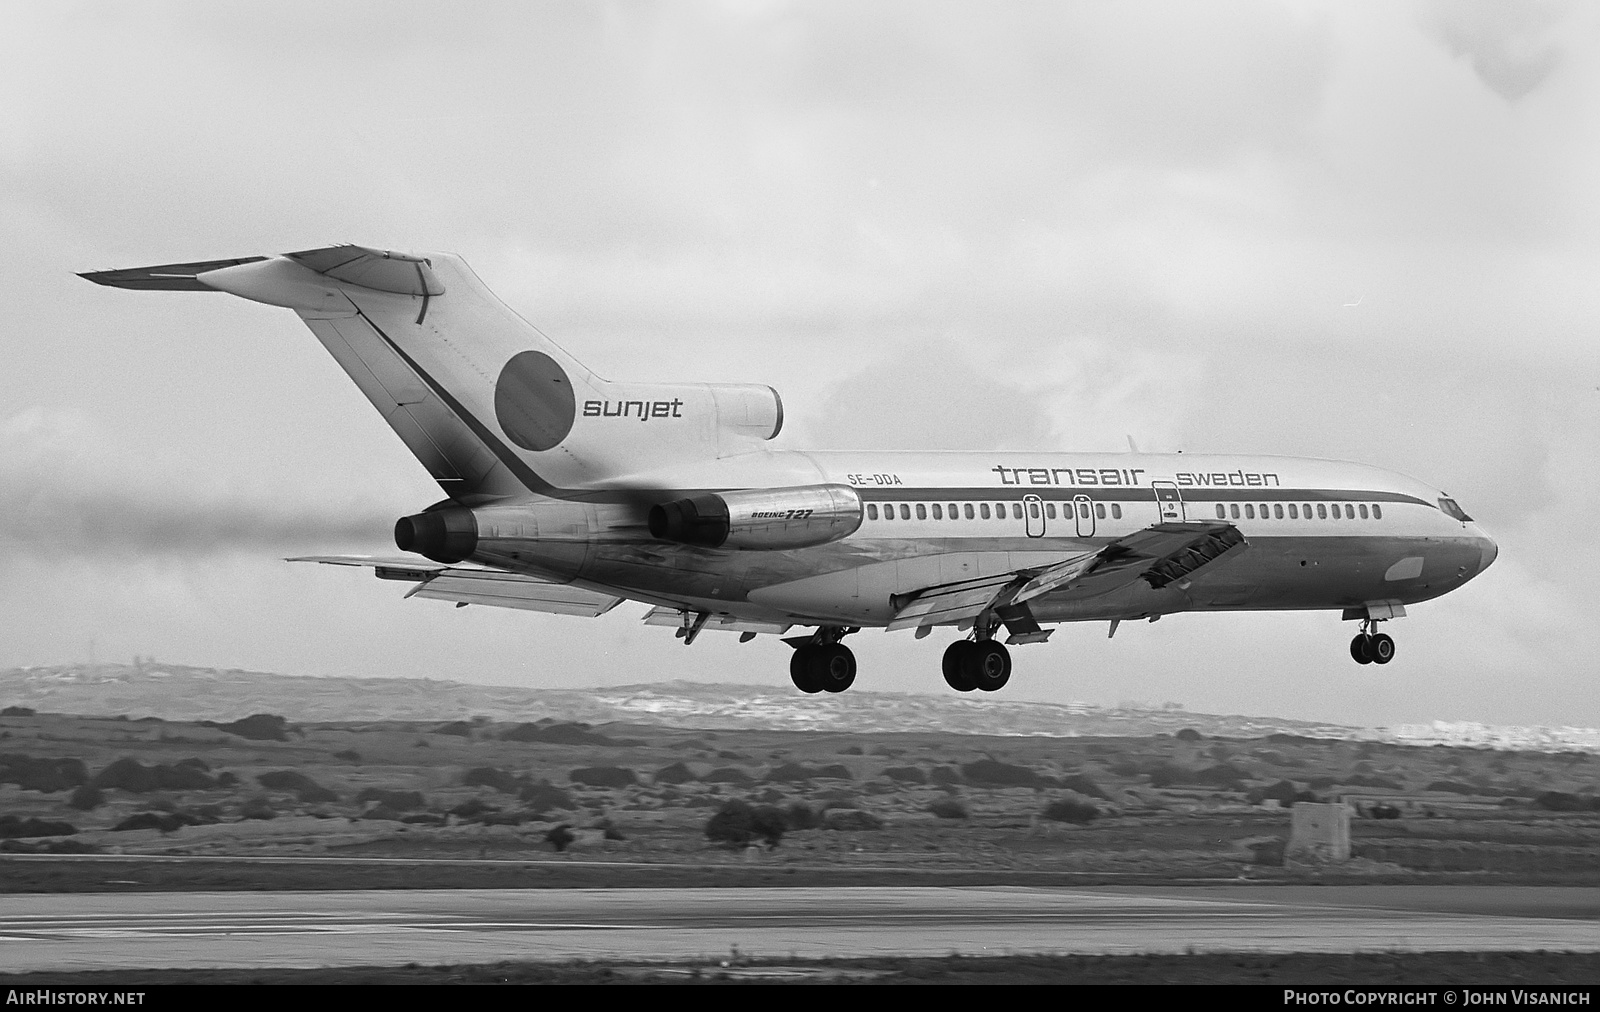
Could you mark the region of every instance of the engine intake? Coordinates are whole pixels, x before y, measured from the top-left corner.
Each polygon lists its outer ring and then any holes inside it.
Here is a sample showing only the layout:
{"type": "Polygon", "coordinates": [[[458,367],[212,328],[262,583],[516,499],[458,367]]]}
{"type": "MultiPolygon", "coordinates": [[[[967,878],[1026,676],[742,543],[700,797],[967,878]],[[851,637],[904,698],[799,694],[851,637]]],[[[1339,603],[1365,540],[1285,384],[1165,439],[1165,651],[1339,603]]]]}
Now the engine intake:
{"type": "Polygon", "coordinates": [[[650,509],[648,523],[652,537],[702,547],[748,550],[783,550],[810,547],[839,540],[853,533],[862,524],[862,504],[856,492],[848,486],[831,484],[702,494],[657,505],[650,509]]]}
{"type": "Polygon", "coordinates": [[[478,530],[476,521],[471,510],[457,506],[448,506],[401,518],[395,525],[395,541],[400,550],[416,553],[435,561],[447,564],[459,563],[470,557],[477,548],[478,530]]]}

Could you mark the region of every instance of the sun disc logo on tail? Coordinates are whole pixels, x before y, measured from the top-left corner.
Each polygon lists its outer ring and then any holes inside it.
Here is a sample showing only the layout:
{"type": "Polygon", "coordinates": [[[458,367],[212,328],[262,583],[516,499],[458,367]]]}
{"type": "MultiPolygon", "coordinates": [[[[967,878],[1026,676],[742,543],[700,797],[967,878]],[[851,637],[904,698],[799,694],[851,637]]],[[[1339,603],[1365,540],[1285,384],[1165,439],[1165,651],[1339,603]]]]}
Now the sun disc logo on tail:
{"type": "Polygon", "coordinates": [[[547,450],[559,444],[570,432],[575,416],[575,397],[570,379],[558,363],[540,351],[524,351],[512,357],[502,370],[496,383],[494,403],[496,417],[502,430],[509,439],[523,449],[535,451],[547,450]]]}

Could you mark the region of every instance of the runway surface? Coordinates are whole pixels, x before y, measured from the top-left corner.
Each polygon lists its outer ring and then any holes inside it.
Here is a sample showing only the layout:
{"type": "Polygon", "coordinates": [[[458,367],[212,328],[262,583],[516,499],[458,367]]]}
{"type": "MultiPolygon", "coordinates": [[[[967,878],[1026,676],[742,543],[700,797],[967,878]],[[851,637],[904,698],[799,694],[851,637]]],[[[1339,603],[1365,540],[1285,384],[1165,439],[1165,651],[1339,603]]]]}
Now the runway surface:
{"type": "Polygon", "coordinates": [[[0,896],[0,971],[429,964],[521,960],[667,960],[726,957],[734,945],[743,954],[771,957],[1052,953],[1118,954],[1197,951],[1328,952],[1396,950],[1600,950],[1600,888],[1393,886],[1219,886],[1194,888],[861,887],[835,888],[450,890],[246,893],[23,894],[0,896]]]}

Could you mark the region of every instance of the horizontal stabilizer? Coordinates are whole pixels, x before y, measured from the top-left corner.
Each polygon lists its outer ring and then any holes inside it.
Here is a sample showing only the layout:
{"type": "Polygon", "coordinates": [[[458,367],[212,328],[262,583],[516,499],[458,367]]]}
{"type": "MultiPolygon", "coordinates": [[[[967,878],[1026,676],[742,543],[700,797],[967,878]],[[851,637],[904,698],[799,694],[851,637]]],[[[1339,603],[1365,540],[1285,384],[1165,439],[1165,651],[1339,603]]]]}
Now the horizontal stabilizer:
{"type": "Polygon", "coordinates": [[[217,270],[265,260],[262,255],[241,258],[81,273],[80,277],[100,285],[137,290],[213,291],[216,290],[197,280],[197,275],[217,270]]]}
{"type": "Polygon", "coordinates": [[[530,576],[473,566],[452,566],[399,557],[333,556],[294,557],[287,560],[372,568],[379,579],[418,581],[407,596],[566,615],[595,617],[613,609],[623,598],[568,585],[548,582],[530,576]]]}

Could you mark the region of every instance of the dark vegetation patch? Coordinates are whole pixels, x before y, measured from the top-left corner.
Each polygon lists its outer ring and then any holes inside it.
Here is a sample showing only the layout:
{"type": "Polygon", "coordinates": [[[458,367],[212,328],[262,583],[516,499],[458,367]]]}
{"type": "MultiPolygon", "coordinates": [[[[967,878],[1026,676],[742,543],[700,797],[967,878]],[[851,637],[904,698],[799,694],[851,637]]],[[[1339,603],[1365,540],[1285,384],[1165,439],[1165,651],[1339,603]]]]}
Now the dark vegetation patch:
{"type": "Polygon", "coordinates": [[[1098,784],[1086,776],[1079,774],[1074,774],[1057,778],[1056,782],[1058,786],[1092,798],[1096,798],[1107,801],[1111,799],[1098,784]]]}
{"type": "Polygon", "coordinates": [[[521,788],[518,794],[519,799],[535,811],[542,811],[552,809],[575,810],[576,806],[570,794],[565,790],[557,787],[546,781],[530,783],[521,788]]]}
{"type": "Polygon", "coordinates": [[[936,799],[928,805],[927,811],[939,818],[957,820],[969,818],[969,811],[965,805],[952,798],[936,799]]]}
{"type": "Polygon", "coordinates": [[[710,784],[737,784],[741,785],[754,783],[755,779],[743,770],[735,767],[723,767],[709,772],[702,778],[702,782],[710,784]]]}
{"type": "Polygon", "coordinates": [[[960,769],[963,777],[967,783],[977,786],[1002,788],[1009,787],[1038,788],[1056,785],[1054,779],[1042,776],[1031,768],[1009,764],[993,759],[983,759],[964,765],[960,769]]]}
{"type": "Polygon", "coordinates": [[[53,793],[77,787],[88,780],[87,766],[79,759],[73,758],[44,759],[21,754],[0,754],[0,783],[12,783],[25,790],[53,793]]]}
{"type": "Polygon", "coordinates": [[[927,775],[918,767],[892,767],[883,770],[883,775],[889,779],[900,783],[921,785],[927,783],[928,779],[927,775]]]}
{"type": "Polygon", "coordinates": [[[524,782],[511,773],[492,767],[485,766],[472,768],[466,771],[462,778],[462,785],[470,787],[485,786],[502,793],[515,794],[523,788],[524,782]]]}
{"type": "Polygon", "coordinates": [[[375,803],[396,812],[407,812],[425,807],[424,796],[418,791],[388,790],[370,787],[365,788],[356,795],[355,801],[359,804],[375,803]]]}
{"type": "Polygon", "coordinates": [[[657,784],[680,785],[696,780],[695,775],[687,765],[681,762],[676,762],[657,771],[653,778],[657,784]]]}
{"type": "Polygon", "coordinates": [[[35,716],[37,711],[33,708],[17,705],[11,705],[0,710],[0,717],[26,717],[35,716]]]}
{"type": "Polygon", "coordinates": [[[567,745],[623,746],[644,744],[640,741],[631,739],[615,739],[592,730],[590,725],[581,723],[547,723],[542,721],[520,724],[502,733],[499,738],[505,741],[567,745]]]}
{"type": "Polygon", "coordinates": [[[885,823],[883,819],[867,811],[858,809],[830,809],[825,814],[823,820],[823,828],[838,831],[874,831],[884,829],[885,823]]]}
{"type": "Polygon", "coordinates": [[[1592,795],[1580,795],[1558,791],[1547,791],[1538,795],[1533,801],[1537,806],[1548,811],[1560,812],[1600,811],[1600,798],[1592,795]]]}
{"type": "Polygon", "coordinates": [[[1044,818],[1054,821],[1082,825],[1086,825],[1100,816],[1099,809],[1093,804],[1084,800],[1073,798],[1062,798],[1049,803],[1041,813],[1044,818]]]}
{"type": "Polygon", "coordinates": [[[76,810],[83,811],[91,811],[103,804],[105,800],[104,793],[99,789],[86,783],[75,788],[68,802],[69,806],[76,810]]]}
{"type": "Polygon", "coordinates": [[[585,767],[571,770],[568,775],[571,782],[590,786],[612,788],[625,788],[637,784],[637,778],[633,770],[621,767],[608,766],[604,767],[585,767]]]}
{"type": "Polygon", "coordinates": [[[433,733],[441,735],[456,736],[467,738],[471,736],[474,724],[464,721],[453,721],[434,728],[433,733]]]}
{"type": "Polygon", "coordinates": [[[71,823],[33,818],[21,818],[12,814],[0,815],[0,838],[10,839],[30,837],[62,836],[75,834],[78,830],[71,823]]]}
{"type": "Polygon", "coordinates": [[[133,793],[145,793],[157,790],[208,790],[218,786],[217,780],[205,772],[192,766],[156,764],[148,767],[131,758],[125,757],[112,763],[95,775],[88,783],[103,790],[117,789],[133,793]]]}
{"type": "Polygon", "coordinates": [[[1316,803],[1318,797],[1312,792],[1300,789],[1293,783],[1286,780],[1281,780],[1268,787],[1251,789],[1246,796],[1246,800],[1253,804],[1260,804],[1266,800],[1276,800],[1281,807],[1289,807],[1298,802],[1316,803]]]}
{"type": "Polygon", "coordinates": [[[288,741],[292,726],[281,716],[269,714],[255,714],[226,724],[209,721],[199,721],[200,725],[218,730],[250,740],[269,741],[288,741]]]}
{"type": "Polygon", "coordinates": [[[170,833],[186,826],[212,824],[220,821],[215,818],[207,818],[195,814],[180,812],[146,812],[136,814],[122,820],[112,827],[112,831],[126,831],[148,829],[156,829],[163,833],[170,833]]]}
{"type": "Polygon", "coordinates": [[[799,763],[789,762],[771,768],[764,777],[768,782],[777,783],[803,783],[819,776],[819,771],[799,763]]]}
{"type": "Polygon", "coordinates": [[[320,785],[309,777],[297,771],[282,770],[261,774],[256,777],[257,782],[268,789],[293,793],[303,803],[321,803],[338,801],[338,794],[320,785]]]}
{"type": "Polygon", "coordinates": [[[1171,763],[1160,763],[1150,773],[1150,783],[1152,787],[1160,788],[1176,786],[1208,787],[1241,792],[1248,789],[1243,782],[1249,778],[1249,772],[1226,762],[1193,770],[1171,763]]]}
{"type": "Polygon", "coordinates": [[[745,846],[756,840],[764,842],[769,849],[777,847],[789,827],[783,812],[771,805],[753,806],[740,798],[725,803],[706,823],[705,834],[709,841],[737,847],[745,846]]]}
{"type": "Polygon", "coordinates": [[[935,766],[929,772],[929,781],[934,784],[943,785],[955,785],[960,784],[962,779],[960,771],[950,766],[935,766]]]}

